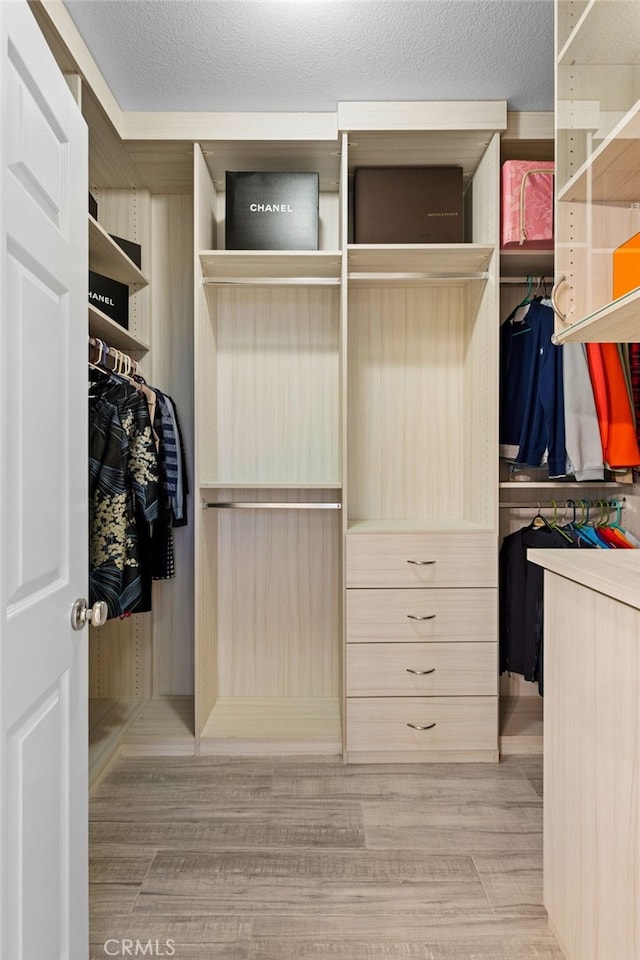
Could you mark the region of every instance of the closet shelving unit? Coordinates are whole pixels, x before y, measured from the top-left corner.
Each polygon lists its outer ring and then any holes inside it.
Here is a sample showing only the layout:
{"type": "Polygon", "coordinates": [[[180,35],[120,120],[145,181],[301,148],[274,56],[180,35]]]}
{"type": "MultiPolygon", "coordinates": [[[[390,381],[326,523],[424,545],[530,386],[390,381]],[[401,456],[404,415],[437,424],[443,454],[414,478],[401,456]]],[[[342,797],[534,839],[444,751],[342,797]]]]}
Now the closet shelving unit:
{"type": "MultiPolygon", "coordinates": [[[[543,706],[536,684],[528,683],[521,677],[502,675],[499,681],[500,699],[499,744],[501,754],[542,753],[542,734],[543,706]]],[[[554,250],[500,249],[500,321],[504,320],[525,295],[528,287],[527,277],[534,277],[534,293],[539,279],[544,277],[549,291],[552,287],[554,275],[554,250]]],[[[507,160],[554,160],[554,126],[552,113],[509,113],[507,128],[501,139],[501,163],[507,160]]],[[[536,502],[564,496],[555,481],[515,481],[499,480],[499,543],[509,533],[528,523],[536,509],[536,502]],[[506,508],[509,500],[521,503],[526,500],[531,500],[531,509],[506,508]]],[[[501,468],[499,476],[505,475],[501,468]]]]}
{"type": "Polygon", "coordinates": [[[310,116],[282,117],[279,139],[238,140],[237,129],[196,147],[194,166],[198,519],[196,539],[196,729],[200,753],[344,752],[347,760],[493,759],[497,758],[496,597],[497,478],[496,474],[498,138],[506,117],[504,104],[341,104],[333,130],[320,115],[317,136],[310,129],[310,116]],[[468,223],[465,243],[449,245],[357,245],[350,242],[349,184],[356,165],[462,164],[467,191],[468,223]],[[320,249],[309,253],[224,251],[224,171],[230,169],[320,170],[320,249]],[[375,690],[359,682],[361,665],[407,654],[406,647],[442,657],[437,683],[423,678],[399,696],[397,685],[375,690]],[[380,583],[359,583],[374,555],[385,556],[416,546],[437,547],[441,572],[433,583],[401,560],[414,577],[405,585],[387,572],[380,583]],[[413,604],[401,613],[406,644],[381,646],[392,627],[374,602],[365,616],[380,620],[375,648],[353,632],[353,604],[387,587],[396,602],[413,604]],[[439,713],[430,743],[406,725],[424,709],[439,713]],[[438,627],[426,633],[410,610],[427,601],[439,604],[438,627]],[[483,663],[471,679],[463,663],[468,647],[483,663]],[[347,653],[342,646],[345,572],[347,585],[347,653]],[[474,616],[457,612],[458,602],[474,616]]]}
{"type": "MultiPolygon", "coordinates": [[[[345,537],[345,614],[346,626],[344,755],[347,762],[410,762],[497,758],[496,536],[497,522],[496,428],[498,271],[498,131],[507,123],[503,104],[421,104],[340,104],[339,117],[348,178],[359,166],[462,165],[465,190],[465,243],[449,245],[361,245],[350,242],[346,250],[346,295],[347,299],[344,523],[345,537]]],[[[345,234],[352,236],[345,207],[345,234]]]]}
{"type": "MultiPolygon", "coordinates": [[[[90,213],[88,217],[89,231],[89,262],[91,270],[128,285],[131,295],[149,284],[148,278],[116,243],[108,233],[90,213]]],[[[109,317],[93,304],[89,302],[89,331],[92,336],[97,336],[116,348],[138,359],[148,352],[149,344],[109,317]]]]}
{"type": "Polygon", "coordinates": [[[340,154],[336,123],[319,114],[315,128],[308,115],[280,115],[280,130],[267,133],[267,139],[239,140],[234,134],[195,146],[194,175],[196,338],[196,467],[198,504],[196,510],[196,726],[199,753],[339,753],[341,748],[340,699],[341,652],[340,511],[342,496],[341,435],[341,287],[343,263],[339,225],[340,154]],[[225,170],[320,171],[320,249],[316,251],[228,251],[224,249],[225,170]]]}
{"type": "Polygon", "coordinates": [[[562,0],[558,3],[557,105],[558,143],[556,302],[563,317],[557,316],[556,341],[623,342],[637,340],[640,287],[614,300],[612,294],[612,256],[613,250],[640,230],[640,101],[637,80],[640,27],[637,4],[629,0],[591,0],[587,3],[562,0]]]}
{"type": "MultiPolygon", "coordinates": [[[[526,481],[500,479],[498,486],[501,507],[499,518],[500,539],[530,522],[537,509],[537,502],[563,501],[584,496],[593,499],[602,499],[626,488],[615,482],[585,482],[537,479],[526,481]],[[531,507],[523,507],[524,501],[530,501],[531,507]]],[[[522,677],[502,675],[500,679],[500,754],[543,753],[543,700],[539,697],[537,684],[526,682],[522,677]]],[[[535,251],[511,249],[500,251],[501,302],[500,315],[503,320],[521,300],[527,290],[526,277],[534,276],[534,287],[538,278],[545,277],[549,291],[558,272],[555,267],[555,252],[551,250],[535,251]]],[[[501,161],[509,159],[554,160],[554,119],[552,114],[510,114],[507,130],[501,139],[501,161]]]]}

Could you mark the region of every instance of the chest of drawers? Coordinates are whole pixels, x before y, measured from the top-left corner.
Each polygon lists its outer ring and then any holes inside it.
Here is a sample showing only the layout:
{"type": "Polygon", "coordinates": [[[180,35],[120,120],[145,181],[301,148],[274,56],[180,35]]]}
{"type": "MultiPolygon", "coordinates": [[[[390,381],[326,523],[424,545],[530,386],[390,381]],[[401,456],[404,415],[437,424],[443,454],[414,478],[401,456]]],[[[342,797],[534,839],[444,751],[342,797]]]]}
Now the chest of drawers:
{"type": "Polygon", "coordinates": [[[495,536],[487,533],[442,534],[438,533],[348,534],[346,558],[346,749],[348,762],[413,762],[498,759],[497,580],[495,536]]]}

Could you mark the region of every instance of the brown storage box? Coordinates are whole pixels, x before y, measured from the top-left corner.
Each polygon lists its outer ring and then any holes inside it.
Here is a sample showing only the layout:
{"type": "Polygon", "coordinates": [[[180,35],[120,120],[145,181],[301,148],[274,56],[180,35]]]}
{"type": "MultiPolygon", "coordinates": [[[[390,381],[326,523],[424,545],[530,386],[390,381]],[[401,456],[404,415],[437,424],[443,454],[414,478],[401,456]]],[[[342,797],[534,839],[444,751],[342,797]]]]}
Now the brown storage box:
{"type": "Polygon", "coordinates": [[[463,184],[461,167],[382,167],[356,169],[354,180],[354,243],[384,244],[439,243],[463,243],[463,184]]]}

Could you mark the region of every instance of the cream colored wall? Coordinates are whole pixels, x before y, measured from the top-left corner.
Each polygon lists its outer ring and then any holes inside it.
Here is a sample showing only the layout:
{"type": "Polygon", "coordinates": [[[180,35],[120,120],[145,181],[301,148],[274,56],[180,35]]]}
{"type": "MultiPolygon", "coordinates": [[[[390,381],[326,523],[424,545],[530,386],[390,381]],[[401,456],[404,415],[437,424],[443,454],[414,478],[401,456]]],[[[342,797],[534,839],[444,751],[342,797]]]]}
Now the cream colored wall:
{"type": "Polygon", "coordinates": [[[175,400],[184,441],[190,493],[188,497],[188,526],[174,529],[176,576],[173,580],[153,583],[154,696],[193,694],[193,643],[194,621],[193,592],[194,558],[194,505],[197,498],[194,473],[193,421],[194,417],[193,374],[193,345],[192,248],[193,226],[192,200],[190,196],[152,196],[151,201],[151,287],[152,291],[151,382],[175,400]]]}

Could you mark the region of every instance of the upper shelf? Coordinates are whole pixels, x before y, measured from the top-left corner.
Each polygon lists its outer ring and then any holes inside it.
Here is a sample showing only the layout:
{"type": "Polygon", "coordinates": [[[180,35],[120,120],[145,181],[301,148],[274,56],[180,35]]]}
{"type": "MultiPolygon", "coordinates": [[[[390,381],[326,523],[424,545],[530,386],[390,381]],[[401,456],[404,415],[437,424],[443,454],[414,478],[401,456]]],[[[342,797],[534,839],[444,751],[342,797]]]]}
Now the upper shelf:
{"type": "Polygon", "coordinates": [[[89,331],[92,336],[97,337],[105,341],[108,345],[131,355],[137,360],[150,349],[148,344],[136,337],[127,330],[90,303],[88,307],[89,319],[89,331]]]}
{"type": "Polygon", "coordinates": [[[149,283],[148,279],[111,237],[105,229],[89,214],[89,265],[91,270],[115,280],[130,286],[144,286],[149,283]]]}
{"type": "Polygon", "coordinates": [[[575,64],[600,65],[637,65],[640,45],[640,19],[637,0],[590,0],[580,19],[573,30],[558,57],[558,66],[570,66],[575,64]]]}
{"type": "Polygon", "coordinates": [[[640,308],[640,286],[624,296],[612,302],[554,335],[554,342],[560,344],[573,341],[578,342],[633,342],[638,341],[640,308]]]}
{"type": "MultiPolygon", "coordinates": [[[[559,192],[558,200],[562,202],[577,202],[586,203],[588,198],[593,202],[609,202],[620,201],[637,202],[640,195],[640,99],[634,105],[570,180],[559,192]]],[[[639,22],[640,15],[636,9],[639,22]]]]}
{"type": "Polygon", "coordinates": [[[453,244],[363,245],[353,244],[348,246],[348,277],[351,284],[361,282],[371,283],[377,280],[419,281],[438,280],[453,281],[485,280],[495,247],[476,244],[453,244]]]}
{"type": "Polygon", "coordinates": [[[289,281],[302,283],[306,280],[313,282],[340,282],[342,256],[340,251],[240,251],[214,250],[200,252],[203,275],[206,279],[219,283],[250,282],[264,283],[289,281]]]}

